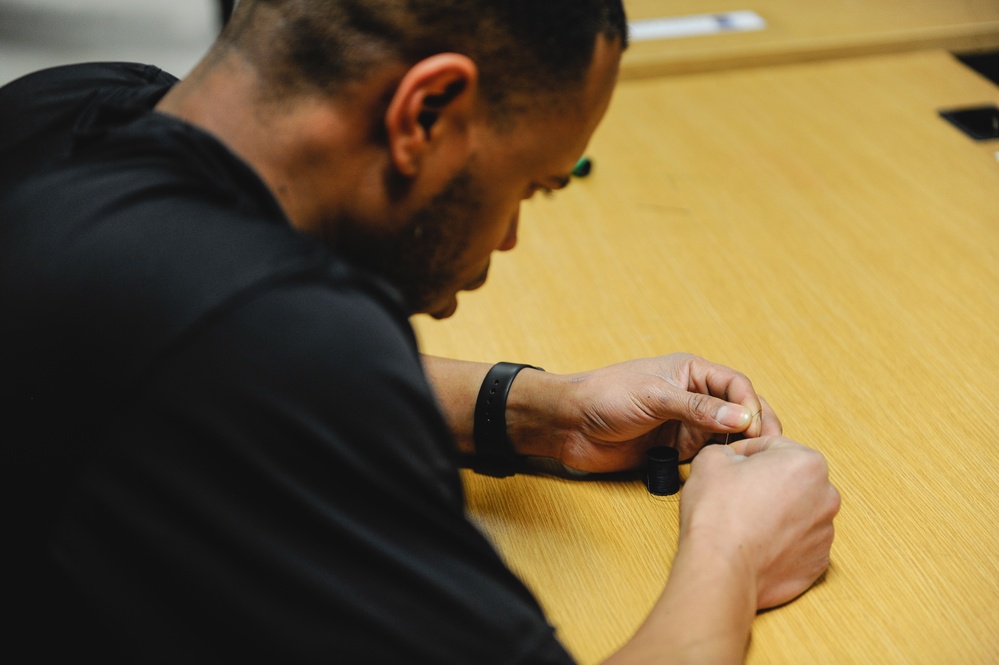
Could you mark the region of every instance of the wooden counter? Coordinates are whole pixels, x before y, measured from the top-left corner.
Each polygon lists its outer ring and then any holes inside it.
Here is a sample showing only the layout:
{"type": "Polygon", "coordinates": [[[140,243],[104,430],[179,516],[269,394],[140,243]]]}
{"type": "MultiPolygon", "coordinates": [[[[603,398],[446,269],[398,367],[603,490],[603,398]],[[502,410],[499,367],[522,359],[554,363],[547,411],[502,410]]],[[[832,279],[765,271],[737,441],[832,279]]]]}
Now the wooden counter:
{"type": "MultiPolygon", "coordinates": [[[[999,89],[939,51],[623,83],[592,144],[593,174],[554,196],[525,205],[518,249],[496,256],[489,285],[463,297],[456,317],[446,322],[415,319],[425,352],[477,360],[529,362],[553,371],[578,371],[640,356],[687,350],[745,371],[782,418],[786,434],[823,451],[844,499],[829,573],[815,588],[791,604],[759,616],[754,627],[748,663],[980,664],[999,662],[999,169],[997,142],[975,143],[936,115],[940,108],[999,101],[999,89]]],[[[524,477],[499,480],[467,474],[470,513],[541,600],[567,647],[584,663],[597,663],[629,637],[661,591],[677,543],[677,499],[653,499],[640,483],[524,477]]]]}
{"type": "Polygon", "coordinates": [[[706,3],[702,0],[626,0],[625,5],[631,20],[694,15],[739,10],[752,10],[768,23],[763,31],[737,32],[634,43],[625,56],[621,74],[626,79],[650,76],[820,60],[834,58],[936,48],[960,51],[999,49],[999,3],[995,0],[870,0],[756,0],[732,3],[706,3]]]}

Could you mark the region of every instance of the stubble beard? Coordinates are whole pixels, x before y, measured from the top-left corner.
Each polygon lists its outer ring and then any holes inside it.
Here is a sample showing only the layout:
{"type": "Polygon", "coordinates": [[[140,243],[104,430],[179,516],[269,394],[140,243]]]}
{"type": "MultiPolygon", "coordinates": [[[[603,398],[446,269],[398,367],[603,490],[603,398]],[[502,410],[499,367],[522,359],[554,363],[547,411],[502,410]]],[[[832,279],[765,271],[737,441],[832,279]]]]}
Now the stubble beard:
{"type": "Polygon", "coordinates": [[[472,240],[481,208],[481,189],[475,181],[470,168],[466,164],[425,207],[419,210],[400,228],[387,231],[370,227],[356,220],[346,219],[338,220],[334,252],[353,265],[382,277],[399,290],[411,312],[424,312],[445,297],[451,297],[459,287],[457,271],[463,253],[472,240]]]}

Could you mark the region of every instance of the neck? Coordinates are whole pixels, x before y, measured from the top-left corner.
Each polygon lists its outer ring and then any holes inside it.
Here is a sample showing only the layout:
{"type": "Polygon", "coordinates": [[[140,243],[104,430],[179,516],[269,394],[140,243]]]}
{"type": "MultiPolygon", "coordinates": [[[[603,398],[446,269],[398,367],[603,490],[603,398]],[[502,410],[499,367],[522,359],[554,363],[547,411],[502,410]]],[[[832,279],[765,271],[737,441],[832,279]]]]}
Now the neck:
{"type": "Polygon", "coordinates": [[[293,226],[305,232],[327,236],[335,235],[335,229],[328,228],[329,222],[348,213],[377,165],[378,155],[366,141],[367,132],[358,132],[344,112],[334,101],[317,96],[301,95],[271,103],[260,93],[260,79],[255,69],[237,54],[230,52],[204,61],[185,79],[177,84],[157,105],[158,111],[177,117],[212,134],[255,170],[277,199],[293,226]]]}

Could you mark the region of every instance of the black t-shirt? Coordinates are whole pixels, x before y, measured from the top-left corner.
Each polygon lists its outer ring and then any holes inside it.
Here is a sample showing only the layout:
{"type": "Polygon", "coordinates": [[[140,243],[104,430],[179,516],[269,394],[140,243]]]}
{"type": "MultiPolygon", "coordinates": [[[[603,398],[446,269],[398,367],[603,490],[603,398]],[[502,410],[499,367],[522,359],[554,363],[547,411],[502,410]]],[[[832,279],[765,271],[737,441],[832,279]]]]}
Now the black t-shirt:
{"type": "Polygon", "coordinates": [[[22,79],[0,90],[0,462],[6,547],[16,559],[3,572],[5,606],[22,609],[5,631],[41,661],[57,653],[141,662],[216,662],[242,659],[296,662],[570,663],[531,595],[466,518],[452,440],[422,370],[408,317],[396,292],[293,230],[260,178],[211,135],[150,109],[176,80],[154,68],[123,64],[93,64],[54,69],[22,79]]]}

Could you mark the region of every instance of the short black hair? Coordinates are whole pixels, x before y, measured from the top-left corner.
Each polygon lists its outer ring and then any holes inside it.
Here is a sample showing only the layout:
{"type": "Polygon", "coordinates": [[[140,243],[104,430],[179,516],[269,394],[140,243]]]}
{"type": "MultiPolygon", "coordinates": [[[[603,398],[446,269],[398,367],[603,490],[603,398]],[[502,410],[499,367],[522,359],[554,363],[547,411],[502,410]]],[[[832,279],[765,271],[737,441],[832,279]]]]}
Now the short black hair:
{"type": "Polygon", "coordinates": [[[235,47],[263,73],[269,85],[289,91],[300,89],[335,95],[350,83],[361,79],[376,66],[393,60],[411,64],[437,53],[452,52],[468,55],[479,68],[479,89],[484,99],[500,113],[514,105],[512,99],[553,98],[559,93],[579,88],[586,76],[599,34],[627,45],[627,24],[621,0],[241,0],[233,17],[220,38],[221,45],[235,47]]]}

